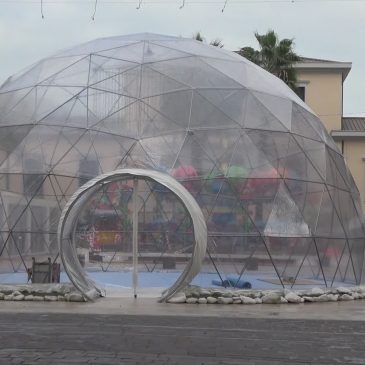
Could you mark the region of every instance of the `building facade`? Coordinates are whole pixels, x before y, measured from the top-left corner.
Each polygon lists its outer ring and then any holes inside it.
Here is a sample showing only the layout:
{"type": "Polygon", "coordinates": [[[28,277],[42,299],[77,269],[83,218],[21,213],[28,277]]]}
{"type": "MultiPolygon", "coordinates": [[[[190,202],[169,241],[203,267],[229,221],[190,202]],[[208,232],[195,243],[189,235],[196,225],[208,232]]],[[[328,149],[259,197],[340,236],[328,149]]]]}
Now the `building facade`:
{"type": "Polygon", "coordinates": [[[343,84],[347,77],[350,71],[352,66],[351,62],[341,62],[309,58],[302,58],[302,61],[295,65],[298,75],[298,94],[312,109],[320,118],[328,131],[334,139],[345,158],[360,193],[363,211],[365,211],[365,118],[357,117],[343,117],[343,84]]]}

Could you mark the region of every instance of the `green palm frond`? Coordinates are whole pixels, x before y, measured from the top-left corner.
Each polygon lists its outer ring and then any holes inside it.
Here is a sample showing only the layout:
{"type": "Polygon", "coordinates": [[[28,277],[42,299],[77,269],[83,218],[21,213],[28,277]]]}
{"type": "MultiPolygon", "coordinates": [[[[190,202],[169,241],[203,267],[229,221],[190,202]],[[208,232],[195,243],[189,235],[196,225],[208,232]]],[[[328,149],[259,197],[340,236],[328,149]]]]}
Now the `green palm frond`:
{"type": "Polygon", "coordinates": [[[259,45],[258,51],[251,47],[242,47],[237,53],[258,65],[281,79],[290,87],[294,90],[296,89],[296,80],[297,82],[296,69],[292,67],[296,62],[300,61],[300,57],[294,51],[294,40],[285,38],[286,39],[279,40],[278,35],[272,30],[268,30],[266,34],[259,34],[257,31],[254,35],[259,45]]]}

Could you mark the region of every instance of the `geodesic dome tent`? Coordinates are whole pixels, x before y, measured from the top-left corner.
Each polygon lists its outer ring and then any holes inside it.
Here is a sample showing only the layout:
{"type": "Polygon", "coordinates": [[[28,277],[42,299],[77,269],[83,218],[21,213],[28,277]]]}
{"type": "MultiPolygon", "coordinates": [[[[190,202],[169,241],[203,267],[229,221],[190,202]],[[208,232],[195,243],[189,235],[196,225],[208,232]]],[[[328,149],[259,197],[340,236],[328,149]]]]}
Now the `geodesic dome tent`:
{"type": "MultiPolygon", "coordinates": [[[[216,272],[221,281],[233,274],[239,279],[252,274],[273,285],[286,286],[305,282],[330,286],[337,282],[360,283],[363,276],[364,246],[364,227],[358,192],[342,156],[316,115],[280,80],[236,54],[189,39],[149,34],[141,34],[100,39],[66,50],[43,60],[7,80],[0,89],[0,173],[1,195],[0,224],[0,269],[4,271],[25,269],[31,256],[58,258],[56,232],[61,210],[74,191],[92,177],[121,168],[141,168],[166,172],[182,183],[196,199],[204,214],[208,229],[208,248],[203,270],[216,272]]],[[[127,262],[130,249],[130,180],[103,186],[90,202],[77,227],[80,251],[89,251],[88,262],[99,262],[106,269],[115,262],[127,262]]],[[[175,268],[191,250],[191,224],[184,208],[161,186],[146,182],[140,194],[140,252],[148,271],[155,269],[157,260],[165,258],[162,267],[175,268]]]]}

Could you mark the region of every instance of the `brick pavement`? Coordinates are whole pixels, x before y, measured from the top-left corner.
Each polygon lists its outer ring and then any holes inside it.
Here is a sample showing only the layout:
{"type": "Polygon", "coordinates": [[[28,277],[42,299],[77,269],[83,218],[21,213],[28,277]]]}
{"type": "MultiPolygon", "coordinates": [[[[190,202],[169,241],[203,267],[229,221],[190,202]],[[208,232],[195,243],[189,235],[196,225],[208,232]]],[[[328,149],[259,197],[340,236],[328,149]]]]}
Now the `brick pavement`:
{"type": "Polygon", "coordinates": [[[365,322],[359,321],[303,320],[249,318],[235,318],[172,316],[144,316],[56,313],[41,314],[37,313],[0,313],[0,364],[12,365],[19,364],[25,365],[90,364],[96,365],[107,364],[175,364],[179,365],[246,364],[274,365],[285,364],[365,364],[365,322]]]}

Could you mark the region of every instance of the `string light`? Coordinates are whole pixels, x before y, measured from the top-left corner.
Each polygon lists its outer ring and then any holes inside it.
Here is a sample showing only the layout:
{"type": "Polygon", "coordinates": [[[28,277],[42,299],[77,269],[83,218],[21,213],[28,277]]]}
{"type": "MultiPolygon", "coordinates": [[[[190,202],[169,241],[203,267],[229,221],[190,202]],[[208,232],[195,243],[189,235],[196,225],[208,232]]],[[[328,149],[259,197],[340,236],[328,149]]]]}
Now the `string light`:
{"type": "Polygon", "coordinates": [[[223,7],[221,11],[223,12],[221,13],[223,13],[226,7],[228,0],[225,0],[224,6],[223,7]]]}
{"type": "MultiPolygon", "coordinates": [[[[290,3],[295,5],[299,4],[314,3],[336,3],[340,4],[359,3],[364,4],[365,0],[229,0],[231,5],[244,5],[281,4],[290,3]]],[[[106,5],[125,5],[134,4],[136,0],[40,0],[41,12],[42,19],[44,19],[43,7],[44,3],[51,4],[89,4],[90,2],[94,2],[94,12],[91,18],[94,21],[98,3],[106,5]]],[[[172,5],[182,1],[180,4],[179,9],[185,8],[185,4],[194,5],[219,5],[223,0],[177,0],[173,1],[169,0],[145,0],[145,4],[152,5],[172,5]]],[[[39,0],[0,0],[0,4],[26,4],[30,5],[35,4],[39,4],[39,0]]],[[[228,4],[228,0],[225,0],[220,12],[224,12],[228,4]]],[[[137,10],[141,9],[143,0],[138,0],[137,10]]]]}
{"type": "Polygon", "coordinates": [[[94,12],[91,18],[94,22],[95,19],[95,15],[97,10],[97,1],[99,0],[95,0],[94,12]]]}
{"type": "MultiPolygon", "coordinates": [[[[318,2],[326,3],[343,3],[347,4],[352,2],[353,3],[364,3],[365,0],[230,0],[230,4],[239,4],[243,5],[248,4],[257,4],[257,5],[265,3],[277,4],[284,3],[320,3],[318,2]]],[[[51,4],[73,4],[77,3],[82,4],[89,4],[95,0],[44,0],[44,3],[51,4]]],[[[189,3],[189,5],[205,5],[203,4],[210,5],[218,4],[222,2],[221,0],[191,0],[187,2],[183,0],[183,3],[189,3]]],[[[0,0],[0,4],[34,4],[39,3],[39,0],[0,0]]],[[[107,4],[122,5],[126,5],[136,3],[132,0],[101,0],[100,3],[107,4]]],[[[170,4],[174,2],[167,0],[150,0],[144,3],[151,5],[156,4],[170,4]]],[[[143,2],[140,0],[138,7],[143,2]]],[[[40,1],[43,3],[43,0],[40,1]]]]}
{"type": "Polygon", "coordinates": [[[43,0],[41,0],[41,15],[42,19],[44,19],[43,8],[43,0]]]}

